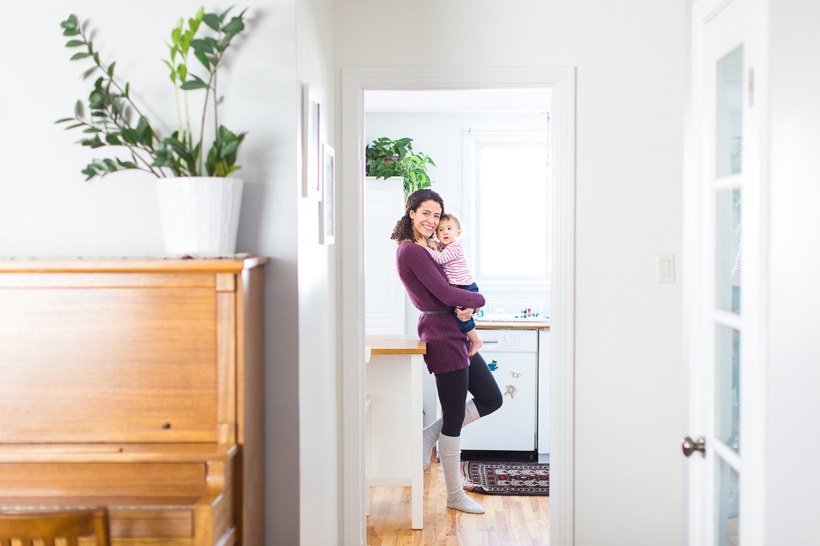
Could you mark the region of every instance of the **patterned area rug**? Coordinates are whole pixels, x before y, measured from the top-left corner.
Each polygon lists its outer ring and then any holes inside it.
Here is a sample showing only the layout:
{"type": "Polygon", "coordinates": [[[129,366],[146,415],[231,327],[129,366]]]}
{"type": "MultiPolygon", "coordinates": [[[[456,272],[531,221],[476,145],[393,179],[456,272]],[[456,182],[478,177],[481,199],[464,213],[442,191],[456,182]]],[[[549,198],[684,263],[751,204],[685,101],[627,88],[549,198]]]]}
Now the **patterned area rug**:
{"type": "Polygon", "coordinates": [[[478,493],[493,495],[524,496],[549,496],[549,463],[534,463],[518,462],[512,463],[481,461],[467,461],[462,463],[462,472],[465,490],[478,493]]]}

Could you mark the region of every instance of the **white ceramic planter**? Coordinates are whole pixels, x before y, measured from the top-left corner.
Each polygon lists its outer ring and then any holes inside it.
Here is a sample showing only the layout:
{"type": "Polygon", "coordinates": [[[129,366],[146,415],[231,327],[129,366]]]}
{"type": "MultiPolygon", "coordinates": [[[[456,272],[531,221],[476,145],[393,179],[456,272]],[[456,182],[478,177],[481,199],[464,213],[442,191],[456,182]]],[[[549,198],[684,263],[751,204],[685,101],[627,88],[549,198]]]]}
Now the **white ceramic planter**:
{"type": "Polygon", "coordinates": [[[156,185],[159,204],[165,250],[166,254],[194,254],[211,257],[235,253],[243,184],[242,180],[230,178],[206,177],[176,177],[157,179],[156,185]]]}

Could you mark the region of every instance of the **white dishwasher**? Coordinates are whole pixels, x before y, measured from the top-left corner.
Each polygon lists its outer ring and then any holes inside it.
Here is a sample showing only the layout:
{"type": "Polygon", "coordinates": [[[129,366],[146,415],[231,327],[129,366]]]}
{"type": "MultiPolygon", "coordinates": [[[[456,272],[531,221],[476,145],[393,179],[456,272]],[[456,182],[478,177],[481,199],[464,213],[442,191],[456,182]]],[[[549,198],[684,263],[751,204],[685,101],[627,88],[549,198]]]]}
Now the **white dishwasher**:
{"type": "Polygon", "coordinates": [[[503,395],[503,403],[500,409],[462,429],[461,436],[461,449],[466,450],[519,451],[532,451],[536,450],[538,365],[538,332],[534,330],[509,330],[481,329],[480,336],[485,343],[480,353],[487,363],[503,395]]]}

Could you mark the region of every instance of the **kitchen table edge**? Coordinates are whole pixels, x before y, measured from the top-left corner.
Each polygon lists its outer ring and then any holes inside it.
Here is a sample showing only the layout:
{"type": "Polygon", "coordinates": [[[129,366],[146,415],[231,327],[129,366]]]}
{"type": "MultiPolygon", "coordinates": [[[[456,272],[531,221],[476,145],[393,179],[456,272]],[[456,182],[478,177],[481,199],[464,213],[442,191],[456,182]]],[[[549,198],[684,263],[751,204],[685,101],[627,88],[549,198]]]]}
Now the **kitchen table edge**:
{"type": "Polygon", "coordinates": [[[426,343],[420,340],[417,336],[409,335],[367,335],[365,338],[365,346],[370,347],[372,355],[407,354],[426,354],[426,343]]]}

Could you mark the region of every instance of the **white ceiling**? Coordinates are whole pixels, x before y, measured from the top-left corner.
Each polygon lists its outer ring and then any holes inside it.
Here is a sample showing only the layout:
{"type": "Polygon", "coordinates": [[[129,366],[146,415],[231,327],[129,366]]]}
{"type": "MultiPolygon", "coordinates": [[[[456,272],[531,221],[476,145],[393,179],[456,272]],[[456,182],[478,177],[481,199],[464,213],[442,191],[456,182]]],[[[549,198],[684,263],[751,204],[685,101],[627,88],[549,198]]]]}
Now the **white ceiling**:
{"type": "Polygon", "coordinates": [[[365,91],[365,111],[369,113],[460,113],[471,112],[494,113],[547,113],[550,109],[550,91],[545,89],[510,90],[456,90],[432,91],[365,91]]]}

